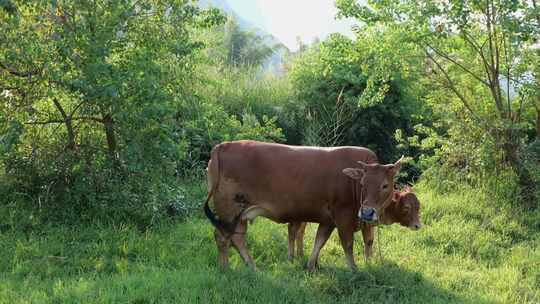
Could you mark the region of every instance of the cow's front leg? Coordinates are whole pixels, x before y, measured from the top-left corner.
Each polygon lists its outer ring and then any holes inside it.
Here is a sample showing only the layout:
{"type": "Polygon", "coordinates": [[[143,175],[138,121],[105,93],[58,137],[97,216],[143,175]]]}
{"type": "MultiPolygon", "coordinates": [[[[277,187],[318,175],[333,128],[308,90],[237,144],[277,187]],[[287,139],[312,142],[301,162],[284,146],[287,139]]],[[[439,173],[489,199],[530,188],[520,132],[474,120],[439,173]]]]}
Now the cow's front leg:
{"type": "Polygon", "coordinates": [[[353,249],[354,241],[354,231],[356,230],[357,220],[355,217],[352,217],[347,214],[343,214],[336,218],[336,224],[338,229],[339,237],[344,252],[345,250],[345,256],[347,259],[347,264],[351,270],[356,271],[356,264],[354,261],[353,249]]]}
{"type": "Polygon", "coordinates": [[[335,227],[332,225],[328,225],[320,224],[318,228],[314,245],[312,253],[307,265],[308,271],[313,271],[318,262],[318,258],[320,251],[330,236],[335,227]]]}
{"type": "Polygon", "coordinates": [[[348,267],[353,271],[357,270],[357,267],[354,258],[353,251],[354,237],[353,232],[351,229],[350,231],[346,230],[339,230],[339,227],[338,230],[342,246],[346,256],[348,267]]]}
{"type": "Polygon", "coordinates": [[[372,251],[374,240],[375,231],[376,227],[372,225],[367,224],[363,224],[362,229],[362,234],[364,242],[364,255],[366,263],[372,255],[372,251]]]}

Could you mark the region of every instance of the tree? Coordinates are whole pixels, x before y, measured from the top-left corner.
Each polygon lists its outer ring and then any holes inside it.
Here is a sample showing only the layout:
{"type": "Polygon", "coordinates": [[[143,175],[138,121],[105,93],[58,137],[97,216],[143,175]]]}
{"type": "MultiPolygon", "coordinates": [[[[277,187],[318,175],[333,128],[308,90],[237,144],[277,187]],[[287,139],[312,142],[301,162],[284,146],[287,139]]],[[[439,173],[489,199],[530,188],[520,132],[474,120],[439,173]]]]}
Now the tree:
{"type": "Polygon", "coordinates": [[[136,1],[106,1],[102,2],[86,1],[37,1],[30,3],[24,2],[16,3],[17,10],[13,13],[6,11],[0,13],[0,18],[5,25],[0,36],[2,47],[0,53],[0,85],[3,91],[8,92],[14,97],[6,102],[18,111],[9,110],[8,114],[14,119],[20,119],[29,129],[52,124],[63,124],[67,132],[66,145],[69,150],[76,150],[77,130],[84,124],[102,126],[109,154],[112,159],[118,159],[118,135],[137,109],[144,108],[149,119],[162,119],[161,113],[177,87],[181,87],[190,68],[190,55],[202,46],[190,38],[189,28],[196,25],[200,14],[197,8],[180,1],[161,1],[140,3],[136,1]]]}
{"type": "Polygon", "coordinates": [[[272,43],[272,38],[268,36],[260,35],[253,31],[242,30],[237,21],[231,16],[223,27],[223,48],[225,52],[225,61],[228,65],[238,67],[257,67],[261,65],[280,47],[278,44],[272,43]]]}
{"type": "Polygon", "coordinates": [[[385,59],[386,67],[391,73],[381,72],[383,65],[370,46],[382,44],[379,33],[367,31],[355,40],[336,34],[319,44],[312,47],[294,60],[290,73],[296,96],[305,106],[306,115],[304,144],[329,146],[344,145],[357,145],[369,147],[375,151],[381,160],[389,161],[400,156],[394,138],[394,132],[398,129],[402,129],[406,135],[411,133],[414,119],[411,112],[421,115],[423,109],[415,100],[406,94],[403,79],[408,77],[403,74],[399,62],[385,59]]]}
{"type": "Polygon", "coordinates": [[[523,169],[518,153],[523,142],[527,140],[525,133],[528,122],[536,123],[529,114],[538,107],[532,93],[539,88],[525,90],[530,87],[535,76],[538,57],[530,56],[530,50],[534,43],[539,41],[540,29],[536,1],[496,1],[492,0],[480,1],[369,1],[366,5],[361,5],[352,0],[337,0],[341,15],[354,17],[373,27],[389,27],[401,31],[404,37],[401,42],[415,45],[423,50],[430,79],[438,84],[438,89],[446,92],[461,104],[468,117],[480,128],[492,136],[504,155],[504,161],[517,171],[524,184],[530,184],[526,173],[523,169]]]}
{"type": "Polygon", "coordinates": [[[95,195],[100,195],[104,187],[112,183],[116,177],[151,176],[158,178],[172,174],[175,161],[183,156],[182,145],[178,138],[175,118],[180,103],[188,97],[199,51],[204,45],[194,37],[195,29],[208,27],[224,22],[223,16],[216,10],[201,10],[190,2],[181,0],[155,1],[11,1],[8,9],[0,7],[0,84],[1,116],[0,127],[11,140],[5,140],[3,160],[11,176],[19,176],[21,184],[29,185],[29,191],[38,191],[44,187],[41,183],[53,183],[59,187],[58,193],[64,193],[76,183],[86,184],[84,180],[93,176],[95,195]]]}

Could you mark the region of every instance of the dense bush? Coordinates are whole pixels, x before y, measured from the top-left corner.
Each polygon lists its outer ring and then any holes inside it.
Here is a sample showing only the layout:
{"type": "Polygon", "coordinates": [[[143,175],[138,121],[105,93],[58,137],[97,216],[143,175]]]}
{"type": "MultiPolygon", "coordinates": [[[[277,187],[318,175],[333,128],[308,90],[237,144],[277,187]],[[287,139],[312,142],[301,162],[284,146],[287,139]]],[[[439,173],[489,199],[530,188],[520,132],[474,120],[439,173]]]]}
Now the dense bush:
{"type": "Polygon", "coordinates": [[[363,36],[354,41],[342,36],[336,35],[315,46],[294,60],[290,72],[295,94],[305,108],[306,117],[303,143],[307,144],[328,146],[345,145],[365,146],[375,151],[382,162],[391,162],[397,160],[403,153],[408,155],[414,152],[398,147],[394,135],[397,130],[406,135],[412,135],[413,126],[425,111],[416,96],[408,95],[403,80],[406,76],[395,70],[395,76],[372,74],[370,66],[377,64],[372,56],[363,46],[374,42],[376,37],[372,35],[363,36]]]}
{"type": "Polygon", "coordinates": [[[76,3],[71,1],[57,2],[14,2],[15,11],[0,10],[3,31],[0,36],[4,46],[0,51],[0,113],[2,180],[2,204],[9,205],[20,203],[45,219],[75,222],[95,217],[129,219],[148,224],[156,216],[164,213],[163,206],[177,199],[179,178],[194,169],[201,170],[213,144],[236,139],[282,140],[282,132],[276,125],[276,118],[264,115],[256,116],[247,109],[239,115],[229,114],[219,100],[207,92],[197,92],[203,85],[200,67],[206,65],[203,41],[196,38],[198,33],[213,25],[222,23],[225,19],[215,10],[201,10],[192,4],[174,0],[138,3],[114,1],[76,3]]]}
{"type": "Polygon", "coordinates": [[[358,3],[354,0],[338,0],[337,5],[342,16],[353,17],[364,23],[362,31],[378,31],[384,36],[394,38],[370,48],[381,57],[390,58],[392,62],[404,62],[410,71],[419,73],[426,104],[432,109],[437,126],[428,124],[419,127],[429,131],[417,139],[431,149],[422,158],[429,163],[430,168],[451,178],[456,177],[465,181],[482,182],[484,175],[508,170],[517,176],[523,202],[539,201],[534,195],[538,184],[534,177],[540,164],[526,161],[527,147],[534,139],[540,137],[540,72],[538,68],[539,54],[537,44],[540,38],[540,19],[535,1],[494,2],[452,1],[445,3],[434,3],[430,1],[415,1],[358,3]],[[406,54],[405,50],[414,50],[409,56],[394,56],[398,54],[406,54]],[[408,58],[420,58],[424,61],[416,62],[408,58]]]}

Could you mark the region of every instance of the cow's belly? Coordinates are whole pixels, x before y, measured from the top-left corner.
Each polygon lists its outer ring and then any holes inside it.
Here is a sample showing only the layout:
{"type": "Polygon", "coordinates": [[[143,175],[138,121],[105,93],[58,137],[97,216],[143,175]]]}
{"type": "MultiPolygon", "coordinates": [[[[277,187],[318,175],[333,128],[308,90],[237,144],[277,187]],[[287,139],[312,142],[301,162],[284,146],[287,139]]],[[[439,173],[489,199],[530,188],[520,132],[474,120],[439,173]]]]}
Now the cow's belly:
{"type": "Polygon", "coordinates": [[[333,221],[330,211],[330,203],[316,200],[298,200],[283,198],[282,199],[272,200],[266,200],[262,199],[253,201],[253,205],[259,206],[267,211],[264,216],[278,223],[285,223],[297,221],[322,223],[331,224],[333,221]]]}

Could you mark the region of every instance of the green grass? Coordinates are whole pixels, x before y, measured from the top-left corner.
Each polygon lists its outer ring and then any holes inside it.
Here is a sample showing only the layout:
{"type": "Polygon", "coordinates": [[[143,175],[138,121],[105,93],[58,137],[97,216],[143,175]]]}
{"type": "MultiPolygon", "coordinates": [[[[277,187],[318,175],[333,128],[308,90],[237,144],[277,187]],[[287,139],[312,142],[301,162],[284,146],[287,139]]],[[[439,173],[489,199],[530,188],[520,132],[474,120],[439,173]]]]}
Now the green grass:
{"type": "MultiPolygon", "coordinates": [[[[423,206],[422,217],[425,227],[417,233],[397,226],[382,229],[380,235],[383,260],[379,259],[378,249],[369,265],[361,257],[362,243],[358,241],[355,247],[359,271],[354,273],[347,270],[343,253],[335,233],[322,252],[318,270],[311,275],[304,270],[305,261],[287,262],[286,227],[260,218],[250,227],[248,244],[260,270],[255,274],[243,265],[237,253],[231,250],[231,269],[224,271],[217,267],[217,253],[210,224],[202,218],[192,217],[182,222],[162,223],[144,232],[131,225],[99,225],[71,227],[47,227],[31,231],[3,231],[0,235],[0,303],[336,303],[540,303],[540,213],[524,213],[508,204],[502,206],[469,188],[449,196],[439,195],[428,190],[427,186],[421,185],[416,188],[423,206]]],[[[310,252],[316,225],[310,225],[306,237],[306,253],[310,252]]]]}

